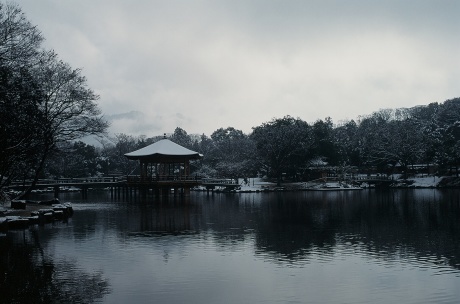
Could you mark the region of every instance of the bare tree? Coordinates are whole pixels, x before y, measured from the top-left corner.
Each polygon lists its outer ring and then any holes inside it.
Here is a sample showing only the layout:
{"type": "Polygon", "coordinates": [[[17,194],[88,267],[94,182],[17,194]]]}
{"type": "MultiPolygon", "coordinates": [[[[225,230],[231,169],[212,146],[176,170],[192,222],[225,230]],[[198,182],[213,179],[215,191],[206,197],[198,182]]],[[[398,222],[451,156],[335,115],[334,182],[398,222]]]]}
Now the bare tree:
{"type": "Polygon", "coordinates": [[[28,22],[18,5],[10,3],[6,4],[0,2],[0,156],[0,189],[12,179],[17,178],[26,172],[35,158],[37,153],[38,133],[34,126],[41,121],[37,105],[41,98],[40,90],[30,72],[30,67],[34,65],[39,52],[39,46],[43,39],[39,31],[28,22]]]}
{"type": "Polygon", "coordinates": [[[2,73],[2,80],[0,88],[0,114],[9,119],[3,119],[0,131],[3,141],[1,148],[3,152],[15,152],[8,155],[28,155],[27,161],[14,157],[3,159],[0,175],[3,181],[6,175],[11,179],[11,169],[26,166],[28,171],[32,172],[33,181],[32,186],[26,194],[34,187],[42,171],[45,162],[52,152],[56,150],[59,143],[74,140],[87,135],[103,133],[109,125],[103,118],[96,102],[99,97],[88,87],[85,77],[81,75],[81,69],[73,69],[66,63],[58,59],[56,54],[52,51],[46,51],[40,48],[43,39],[40,32],[28,22],[18,5],[10,4],[0,4],[0,66],[2,73]]]}
{"type": "Polygon", "coordinates": [[[43,40],[43,38],[39,30],[28,21],[18,5],[10,3],[6,4],[0,2],[0,65],[16,69],[26,66],[30,66],[40,52],[39,48],[43,40]]]}
{"type": "Polygon", "coordinates": [[[31,75],[25,69],[16,73],[7,67],[0,67],[0,172],[0,189],[14,179],[18,179],[26,175],[29,169],[34,163],[41,148],[40,141],[41,134],[39,130],[36,126],[43,123],[42,117],[39,113],[37,101],[41,99],[41,95],[38,87],[31,79],[31,75]]]}
{"type": "Polygon", "coordinates": [[[96,102],[99,98],[87,85],[85,77],[81,75],[81,69],[73,69],[67,64],[57,59],[57,55],[53,51],[41,53],[39,64],[31,70],[36,81],[40,86],[42,94],[42,100],[38,105],[40,115],[43,117],[43,124],[36,126],[40,131],[40,139],[41,149],[35,165],[32,169],[33,171],[33,179],[31,187],[26,191],[26,195],[30,192],[35,185],[43,169],[45,162],[52,152],[57,148],[57,144],[62,142],[74,140],[87,135],[98,135],[104,133],[109,124],[103,118],[96,102]]]}

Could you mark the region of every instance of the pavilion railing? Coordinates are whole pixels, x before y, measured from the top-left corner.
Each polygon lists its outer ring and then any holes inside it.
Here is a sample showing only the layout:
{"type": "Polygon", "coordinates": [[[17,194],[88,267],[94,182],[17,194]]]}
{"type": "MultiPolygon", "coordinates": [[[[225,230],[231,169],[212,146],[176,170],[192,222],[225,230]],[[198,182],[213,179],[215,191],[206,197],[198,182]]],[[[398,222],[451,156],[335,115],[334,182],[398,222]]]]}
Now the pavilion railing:
{"type": "Polygon", "coordinates": [[[132,175],[128,175],[127,178],[127,182],[130,183],[152,183],[166,181],[197,181],[197,182],[202,180],[203,179],[199,176],[195,175],[164,175],[148,176],[132,175]]]}

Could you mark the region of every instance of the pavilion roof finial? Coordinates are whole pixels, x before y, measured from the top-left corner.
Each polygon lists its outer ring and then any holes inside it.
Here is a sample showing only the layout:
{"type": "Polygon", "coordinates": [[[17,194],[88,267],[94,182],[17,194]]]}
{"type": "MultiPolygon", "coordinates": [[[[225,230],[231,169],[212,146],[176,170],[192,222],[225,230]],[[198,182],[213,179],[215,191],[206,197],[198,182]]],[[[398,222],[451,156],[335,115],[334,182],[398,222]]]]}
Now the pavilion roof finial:
{"type": "Polygon", "coordinates": [[[168,138],[167,137],[165,132],[164,135],[164,139],[168,138]]]}

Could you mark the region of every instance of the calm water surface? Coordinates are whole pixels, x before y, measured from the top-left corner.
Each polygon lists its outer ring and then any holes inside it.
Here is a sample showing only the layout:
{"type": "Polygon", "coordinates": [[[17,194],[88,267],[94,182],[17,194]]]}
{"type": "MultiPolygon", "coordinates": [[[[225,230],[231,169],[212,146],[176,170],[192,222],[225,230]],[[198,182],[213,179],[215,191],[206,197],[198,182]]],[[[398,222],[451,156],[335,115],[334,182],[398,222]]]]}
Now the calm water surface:
{"type": "Polygon", "coordinates": [[[186,199],[160,198],[113,200],[105,193],[91,193],[87,200],[81,200],[78,194],[63,196],[60,201],[71,201],[76,213],[67,223],[57,223],[22,231],[12,231],[0,235],[0,302],[5,303],[382,303],[460,303],[460,192],[431,190],[399,190],[384,192],[369,190],[345,192],[320,192],[221,194],[208,195],[195,191],[186,199]]]}

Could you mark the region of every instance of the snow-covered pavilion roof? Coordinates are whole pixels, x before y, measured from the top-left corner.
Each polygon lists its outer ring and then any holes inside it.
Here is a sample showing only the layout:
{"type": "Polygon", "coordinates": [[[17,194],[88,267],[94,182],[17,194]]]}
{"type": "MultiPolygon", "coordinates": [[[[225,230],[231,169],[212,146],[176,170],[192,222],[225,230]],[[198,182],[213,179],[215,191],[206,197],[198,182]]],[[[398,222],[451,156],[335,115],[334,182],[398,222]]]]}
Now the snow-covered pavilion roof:
{"type": "Polygon", "coordinates": [[[203,156],[197,152],[190,150],[171,141],[167,139],[163,139],[152,144],[138,150],[124,154],[129,159],[139,159],[152,160],[164,158],[176,158],[197,159],[203,156]]]}

